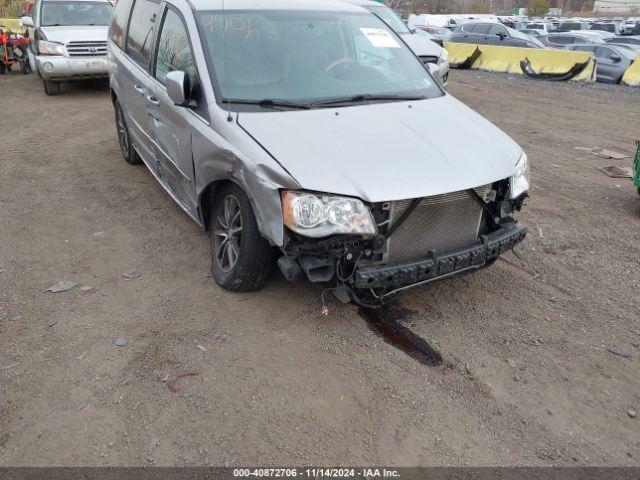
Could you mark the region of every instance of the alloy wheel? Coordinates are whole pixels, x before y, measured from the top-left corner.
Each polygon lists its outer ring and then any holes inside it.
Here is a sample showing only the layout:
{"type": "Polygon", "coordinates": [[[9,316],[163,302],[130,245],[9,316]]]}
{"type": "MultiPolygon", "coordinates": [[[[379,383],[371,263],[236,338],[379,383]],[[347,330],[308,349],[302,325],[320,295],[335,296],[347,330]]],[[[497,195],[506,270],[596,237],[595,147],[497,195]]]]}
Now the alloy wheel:
{"type": "Polygon", "coordinates": [[[223,205],[216,218],[216,223],[214,229],[214,241],[216,256],[216,260],[222,271],[227,272],[231,271],[237,263],[239,258],[242,238],[242,214],[239,203],[236,197],[232,195],[228,195],[224,198],[223,205]]]}
{"type": "Polygon", "coordinates": [[[128,131],[126,125],[124,121],[124,116],[121,108],[118,105],[117,112],[117,122],[118,137],[122,152],[122,153],[125,158],[129,158],[129,140],[128,131]]]}

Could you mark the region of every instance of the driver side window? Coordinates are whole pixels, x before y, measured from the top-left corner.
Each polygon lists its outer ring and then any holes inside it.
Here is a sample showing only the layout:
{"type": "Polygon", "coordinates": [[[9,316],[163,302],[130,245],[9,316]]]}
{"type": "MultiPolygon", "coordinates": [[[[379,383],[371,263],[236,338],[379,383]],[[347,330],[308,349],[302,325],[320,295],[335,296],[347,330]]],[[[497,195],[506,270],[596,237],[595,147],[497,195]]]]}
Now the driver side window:
{"type": "Polygon", "coordinates": [[[489,35],[498,35],[502,34],[506,35],[506,33],[505,29],[498,25],[495,25],[491,26],[488,32],[489,35]]]}
{"type": "Polygon", "coordinates": [[[189,107],[205,119],[208,117],[198,72],[184,21],[176,11],[168,7],[164,16],[157,45],[153,75],[162,85],[166,85],[166,78],[168,73],[174,71],[183,71],[188,75],[190,86],[190,98],[195,101],[195,106],[189,107]]]}
{"type": "Polygon", "coordinates": [[[166,77],[169,72],[178,70],[186,72],[189,76],[190,81],[192,85],[196,84],[198,80],[197,71],[191,49],[188,36],[183,22],[179,15],[171,9],[167,9],[165,17],[162,25],[157,49],[156,62],[154,74],[155,77],[161,84],[166,85],[166,77]]]}

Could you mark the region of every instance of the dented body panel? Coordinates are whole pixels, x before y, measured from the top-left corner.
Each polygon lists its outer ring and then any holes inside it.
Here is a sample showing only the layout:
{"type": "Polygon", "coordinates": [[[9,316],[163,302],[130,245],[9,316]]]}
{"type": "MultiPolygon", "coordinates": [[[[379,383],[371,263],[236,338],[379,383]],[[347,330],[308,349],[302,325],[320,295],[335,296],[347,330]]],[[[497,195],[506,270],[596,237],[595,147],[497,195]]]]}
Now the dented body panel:
{"type": "MultiPolygon", "coordinates": [[[[192,140],[195,171],[195,187],[197,192],[200,215],[204,214],[203,204],[205,191],[209,194],[214,194],[214,191],[207,191],[207,187],[221,181],[228,180],[239,184],[249,195],[260,231],[267,238],[274,244],[280,247],[283,243],[283,233],[282,212],[279,195],[279,188],[299,189],[300,185],[259,145],[249,137],[235,121],[228,122],[226,118],[220,118],[224,133],[228,140],[214,130],[204,133],[194,131],[192,140]]],[[[201,220],[204,225],[209,220],[201,216],[201,220]]]]}

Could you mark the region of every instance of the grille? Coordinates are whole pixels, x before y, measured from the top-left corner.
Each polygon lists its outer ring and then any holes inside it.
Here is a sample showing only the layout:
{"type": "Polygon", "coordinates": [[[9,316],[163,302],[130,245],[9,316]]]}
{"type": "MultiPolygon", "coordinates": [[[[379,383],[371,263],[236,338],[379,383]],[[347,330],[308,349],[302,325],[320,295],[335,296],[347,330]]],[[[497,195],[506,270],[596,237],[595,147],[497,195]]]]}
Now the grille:
{"type": "Polygon", "coordinates": [[[419,57],[423,64],[428,64],[430,63],[437,64],[438,60],[438,57],[436,56],[421,56],[419,57]]]}
{"type": "Polygon", "coordinates": [[[75,57],[79,56],[86,57],[105,57],[107,54],[107,42],[101,41],[77,41],[73,42],[69,42],[66,46],[66,49],[70,57],[75,57]]]}
{"type": "MultiPolygon", "coordinates": [[[[477,240],[482,214],[482,208],[465,190],[451,193],[424,198],[394,234],[388,239],[386,262],[390,263],[407,262],[425,258],[430,250],[441,253],[465,247],[477,240]]],[[[390,226],[413,204],[413,199],[391,202],[390,211],[390,226]]],[[[485,199],[490,190],[490,184],[474,189],[479,196],[485,199]]]]}

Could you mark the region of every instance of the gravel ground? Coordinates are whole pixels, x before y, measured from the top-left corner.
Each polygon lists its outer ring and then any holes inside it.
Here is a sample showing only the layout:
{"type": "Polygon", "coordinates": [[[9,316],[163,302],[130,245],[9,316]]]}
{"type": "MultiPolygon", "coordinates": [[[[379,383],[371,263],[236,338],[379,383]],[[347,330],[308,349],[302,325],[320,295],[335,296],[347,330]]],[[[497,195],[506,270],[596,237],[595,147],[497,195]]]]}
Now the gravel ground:
{"type": "Polygon", "coordinates": [[[640,90],[611,86],[546,83],[498,75],[455,71],[449,91],[500,126],[525,148],[532,164],[532,196],[520,218],[531,229],[527,241],[488,270],[411,291],[389,312],[442,353],[443,366],[426,367],[387,343],[368,328],[355,307],[330,300],[328,317],[320,314],[321,287],[304,282],[289,285],[277,272],[263,291],[251,295],[220,290],[209,276],[209,239],[169,198],[144,167],[129,166],[120,157],[107,87],[100,83],[69,86],[60,97],[46,97],[36,76],[8,75],[0,79],[0,103],[6,113],[0,120],[3,141],[0,196],[0,465],[372,465],[640,465],[640,418],[632,418],[640,406],[640,301],[640,199],[628,179],[610,179],[597,167],[630,164],[631,160],[607,160],[573,148],[599,146],[632,155],[638,132],[640,90]],[[80,284],[62,294],[43,291],[62,279],[80,284]],[[133,270],[142,276],[127,281],[121,274],[133,270]],[[198,373],[172,382],[177,372],[198,373]],[[112,344],[118,336],[128,340],[126,347],[112,344]]]}

